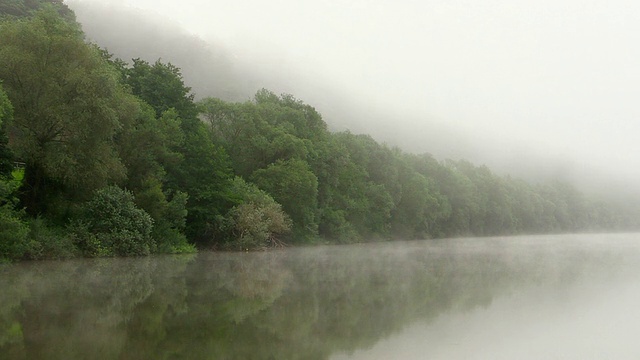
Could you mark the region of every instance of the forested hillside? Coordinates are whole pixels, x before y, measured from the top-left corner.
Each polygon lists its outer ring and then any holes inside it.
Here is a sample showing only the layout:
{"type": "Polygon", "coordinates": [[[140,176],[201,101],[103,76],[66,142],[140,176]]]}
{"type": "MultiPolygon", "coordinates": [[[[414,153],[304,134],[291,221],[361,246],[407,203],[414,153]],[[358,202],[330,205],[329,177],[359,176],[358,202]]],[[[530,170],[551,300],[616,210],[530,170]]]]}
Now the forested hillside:
{"type": "Polygon", "coordinates": [[[262,88],[250,102],[233,103],[210,97],[196,102],[179,69],[169,63],[117,59],[96,45],[87,43],[74,15],[61,1],[2,0],[0,8],[0,259],[32,259],[83,256],[145,255],[158,252],[174,253],[194,251],[196,247],[238,250],[323,241],[337,243],[390,239],[411,239],[455,236],[635,229],[639,212],[621,204],[592,199],[565,183],[535,184],[493,174],[488,168],[463,161],[438,160],[427,154],[415,155],[379,143],[369,136],[330,131],[316,109],[291,95],[277,95],[262,88]]]}

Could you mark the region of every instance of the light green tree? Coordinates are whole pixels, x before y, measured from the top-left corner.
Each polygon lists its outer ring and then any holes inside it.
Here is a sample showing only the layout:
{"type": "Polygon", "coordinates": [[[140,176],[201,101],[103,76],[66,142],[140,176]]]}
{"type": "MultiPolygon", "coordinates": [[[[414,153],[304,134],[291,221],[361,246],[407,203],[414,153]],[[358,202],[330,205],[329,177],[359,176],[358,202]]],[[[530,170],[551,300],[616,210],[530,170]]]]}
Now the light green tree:
{"type": "Polygon", "coordinates": [[[254,185],[245,181],[241,177],[236,177],[233,183],[232,192],[241,198],[242,203],[233,207],[228,214],[228,219],[232,235],[231,247],[236,247],[240,249],[251,249],[265,247],[281,246],[282,244],[280,237],[290,231],[292,225],[290,217],[283,211],[281,205],[276,202],[271,196],[254,185]]]}

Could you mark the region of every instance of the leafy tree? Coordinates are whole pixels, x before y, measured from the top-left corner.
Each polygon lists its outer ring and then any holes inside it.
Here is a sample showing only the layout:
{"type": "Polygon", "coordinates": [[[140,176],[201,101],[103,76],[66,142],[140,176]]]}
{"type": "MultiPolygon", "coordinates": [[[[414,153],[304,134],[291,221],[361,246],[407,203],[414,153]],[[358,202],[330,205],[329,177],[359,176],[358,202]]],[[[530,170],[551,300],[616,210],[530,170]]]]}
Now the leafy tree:
{"type": "Polygon", "coordinates": [[[184,233],[186,225],[188,194],[178,191],[174,192],[168,191],[163,191],[161,183],[154,178],[150,178],[142,184],[135,193],[135,204],[150,215],[154,222],[154,226],[152,232],[152,236],[157,245],[157,251],[161,253],[175,253],[194,252],[195,248],[189,243],[184,233]]]}
{"type": "MultiPolygon", "coordinates": [[[[179,69],[171,64],[165,64],[159,61],[152,65],[140,59],[134,59],[131,67],[125,70],[125,80],[135,94],[152,107],[158,120],[153,120],[148,116],[135,127],[135,133],[129,135],[139,138],[149,151],[139,152],[138,146],[131,146],[127,158],[138,165],[130,167],[148,175],[137,178],[148,183],[150,173],[162,183],[164,191],[174,193],[181,192],[189,197],[185,206],[187,212],[185,230],[188,237],[202,245],[211,245],[222,238],[223,216],[234,204],[229,192],[232,176],[229,159],[224,149],[214,144],[204,125],[197,117],[197,109],[189,88],[185,86],[179,69]]],[[[131,142],[123,141],[125,147],[131,142]]]]}
{"type": "Polygon", "coordinates": [[[265,119],[271,124],[277,126],[283,126],[289,130],[288,132],[297,137],[303,139],[307,139],[315,142],[323,140],[327,134],[327,125],[323,120],[320,114],[311,106],[289,94],[284,94],[279,97],[269,90],[261,89],[256,94],[254,98],[265,119]]]}
{"type": "Polygon", "coordinates": [[[229,154],[236,174],[247,177],[255,171],[279,160],[297,159],[306,160],[312,152],[314,145],[310,134],[304,128],[307,121],[305,117],[306,113],[300,109],[292,108],[280,102],[250,102],[234,104],[230,104],[217,99],[208,98],[199,102],[202,117],[207,124],[213,140],[223,146],[229,154]]]}
{"type": "Polygon", "coordinates": [[[23,189],[22,200],[29,213],[36,214],[46,211],[51,197],[57,193],[66,197],[83,196],[111,181],[122,178],[125,170],[112,147],[112,138],[120,125],[116,110],[123,91],[117,82],[115,74],[103,60],[95,48],[84,43],[79,27],[60,18],[55,12],[41,11],[28,20],[5,22],[0,25],[0,78],[4,81],[5,90],[14,107],[14,119],[10,128],[15,140],[12,145],[18,158],[26,163],[25,182],[23,189]]]}
{"type": "Polygon", "coordinates": [[[368,236],[389,236],[391,212],[398,200],[399,196],[398,166],[396,156],[385,146],[379,144],[368,135],[355,135],[348,132],[335,134],[336,140],[342,145],[348,154],[352,165],[345,176],[348,180],[349,187],[343,193],[348,196],[348,202],[346,208],[348,212],[347,219],[357,228],[359,233],[368,236]]]}
{"type": "Polygon", "coordinates": [[[167,187],[173,191],[180,191],[188,193],[186,233],[189,238],[203,245],[211,245],[220,240],[224,214],[235,204],[233,197],[229,190],[232,178],[231,166],[227,155],[223,148],[215,145],[211,140],[203,124],[198,122],[183,122],[182,126],[185,136],[185,141],[177,150],[183,157],[183,161],[178,164],[170,164],[166,165],[167,173],[167,187]]]}
{"type": "Polygon", "coordinates": [[[139,59],[133,59],[133,65],[124,71],[127,84],[131,86],[133,93],[152,106],[156,113],[156,117],[161,117],[162,113],[172,108],[176,110],[181,118],[186,119],[195,118],[197,115],[197,108],[193,101],[194,95],[190,93],[191,89],[185,85],[179,68],[169,63],[163,63],[159,60],[152,65],[146,61],[139,59]]]}
{"type": "Polygon", "coordinates": [[[345,146],[339,141],[335,135],[330,135],[326,141],[318,144],[316,149],[317,155],[312,161],[311,165],[318,180],[319,233],[321,237],[334,241],[345,242],[352,242],[360,239],[360,235],[351,222],[347,220],[347,216],[351,209],[351,204],[358,201],[352,197],[355,183],[358,178],[363,175],[350,158],[345,146]]]}
{"type": "Polygon", "coordinates": [[[284,210],[291,218],[293,222],[293,235],[302,239],[310,239],[316,236],[318,224],[317,215],[317,198],[318,180],[306,162],[296,159],[283,161],[279,160],[264,169],[260,169],[254,172],[251,179],[259,188],[265,191],[281,204],[284,210]]]}
{"type": "Polygon", "coordinates": [[[401,177],[402,193],[400,201],[393,211],[393,231],[395,235],[404,238],[426,238],[440,236],[438,224],[442,219],[443,211],[438,194],[434,194],[433,187],[424,176],[407,168],[401,177]]]}

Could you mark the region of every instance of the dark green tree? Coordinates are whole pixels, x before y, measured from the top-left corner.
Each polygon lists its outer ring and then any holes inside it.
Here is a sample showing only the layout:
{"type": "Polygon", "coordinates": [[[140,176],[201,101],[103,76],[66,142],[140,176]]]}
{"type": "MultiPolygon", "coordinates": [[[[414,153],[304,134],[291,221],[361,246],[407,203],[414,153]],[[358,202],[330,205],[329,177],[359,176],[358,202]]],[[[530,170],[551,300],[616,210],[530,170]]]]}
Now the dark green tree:
{"type": "Polygon", "coordinates": [[[177,164],[167,164],[167,188],[173,191],[181,191],[188,194],[186,232],[188,237],[204,246],[208,246],[223,240],[221,234],[224,216],[228,210],[237,203],[230,191],[231,183],[233,176],[229,159],[224,149],[214,144],[204,126],[201,122],[183,121],[182,126],[185,137],[183,144],[176,149],[183,156],[183,160],[177,164]]]}
{"type": "MultiPolygon", "coordinates": [[[[164,192],[176,194],[181,192],[189,197],[186,206],[187,213],[185,231],[189,238],[204,246],[208,246],[222,240],[222,232],[224,215],[235,203],[229,191],[232,179],[231,165],[224,149],[214,143],[203,122],[197,118],[198,111],[189,88],[184,83],[179,69],[171,64],[166,64],[158,61],[152,65],[140,59],[134,59],[132,65],[125,70],[125,80],[135,95],[142,99],[152,107],[158,120],[143,127],[137,127],[138,135],[150,139],[144,142],[153,150],[142,156],[150,155],[155,160],[135,158],[139,156],[138,149],[133,145],[131,159],[137,161],[142,168],[151,166],[157,168],[146,172],[165,173],[162,177],[155,174],[154,178],[161,181],[164,192]]],[[[154,182],[142,177],[147,185],[154,182]]]]}

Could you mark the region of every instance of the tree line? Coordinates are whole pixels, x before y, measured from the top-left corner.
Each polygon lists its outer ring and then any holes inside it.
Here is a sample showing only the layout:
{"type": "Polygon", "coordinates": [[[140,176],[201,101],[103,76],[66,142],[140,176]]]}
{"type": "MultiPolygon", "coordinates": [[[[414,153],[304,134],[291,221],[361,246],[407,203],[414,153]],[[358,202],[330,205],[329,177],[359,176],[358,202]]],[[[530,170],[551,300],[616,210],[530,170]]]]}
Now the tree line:
{"type": "Polygon", "coordinates": [[[58,0],[13,0],[0,3],[0,259],[25,259],[191,252],[196,248],[249,249],[322,241],[341,243],[379,239],[401,239],[623,229],[637,226],[637,213],[612,203],[590,199],[567,183],[534,184],[494,174],[488,168],[463,161],[440,161],[427,154],[411,154],[378,142],[366,135],[329,131],[323,118],[314,108],[291,95],[259,90],[251,101],[235,103],[215,98],[195,99],[176,66],[157,60],[154,64],[137,58],[128,63],[87,41],[71,10],[58,0]]]}

